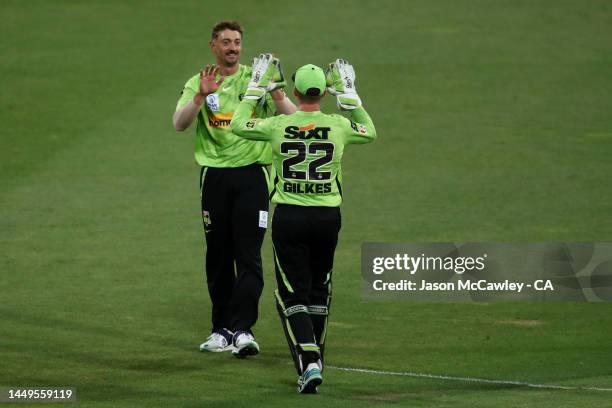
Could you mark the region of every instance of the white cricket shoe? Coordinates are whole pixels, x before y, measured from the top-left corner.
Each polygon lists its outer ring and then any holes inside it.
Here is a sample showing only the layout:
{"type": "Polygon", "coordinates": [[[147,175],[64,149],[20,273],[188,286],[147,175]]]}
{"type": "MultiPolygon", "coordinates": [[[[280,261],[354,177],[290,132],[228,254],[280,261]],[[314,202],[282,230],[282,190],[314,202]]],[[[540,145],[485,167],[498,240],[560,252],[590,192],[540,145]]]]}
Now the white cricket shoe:
{"type": "Polygon", "coordinates": [[[255,355],[259,353],[259,345],[255,340],[252,334],[246,331],[238,331],[234,333],[233,340],[233,347],[232,354],[239,358],[244,358],[248,356],[255,355]]]}
{"type": "Polygon", "coordinates": [[[317,394],[317,388],[323,381],[319,364],[316,362],[308,365],[303,373],[298,380],[298,392],[304,394],[317,394]]]}
{"type": "Polygon", "coordinates": [[[218,352],[231,351],[233,350],[233,346],[231,342],[232,334],[229,330],[225,329],[221,329],[221,330],[214,332],[209,336],[205,342],[200,345],[200,351],[207,352],[218,352]]]}

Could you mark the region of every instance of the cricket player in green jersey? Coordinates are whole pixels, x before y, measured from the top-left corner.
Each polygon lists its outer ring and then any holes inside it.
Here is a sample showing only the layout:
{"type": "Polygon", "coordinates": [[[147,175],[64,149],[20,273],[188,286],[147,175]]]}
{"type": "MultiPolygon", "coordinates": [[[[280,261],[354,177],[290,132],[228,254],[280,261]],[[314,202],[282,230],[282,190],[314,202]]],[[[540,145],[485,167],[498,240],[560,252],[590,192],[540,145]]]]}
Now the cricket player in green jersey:
{"type": "MultiPolygon", "coordinates": [[[[206,270],[207,284],[212,306],[212,333],[200,347],[200,351],[231,351],[238,357],[257,354],[260,350],[251,330],[258,318],[258,305],[263,286],[263,276],[261,260],[261,247],[267,225],[269,203],[266,166],[271,163],[271,150],[267,143],[243,139],[233,134],[229,126],[235,110],[246,93],[253,69],[239,63],[242,46],[242,27],[236,21],[222,21],[213,27],[210,47],[216,59],[216,65],[208,65],[198,74],[189,79],[185,85],[173,116],[173,125],[177,131],[183,131],[196,121],[195,158],[200,167],[200,191],[202,215],[207,246],[206,257],[206,270]]],[[[254,110],[254,117],[267,117],[280,113],[293,113],[297,108],[283,93],[284,79],[279,65],[275,65],[274,80],[268,83],[265,97],[259,98],[254,110]]]]}
{"type": "MultiPolygon", "coordinates": [[[[298,392],[303,393],[316,393],[318,385],[322,384],[323,356],[330,303],[333,260],[341,223],[339,207],[342,201],[342,181],[341,162],[345,145],[369,143],[376,138],[376,131],[356,92],[354,70],[348,62],[339,59],[331,64],[326,74],[321,68],[310,64],[299,68],[294,75],[295,95],[298,101],[298,111],[289,115],[281,115],[265,119],[251,118],[259,103],[257,98],[244,99],[237,109],[231,123],[232,132],[248,140],[265,141],[272,147],[273,163],[271,201],[276,204],[272,227],[272,236],[278,289],[275,293],[277,307],[298,375],[298,392]],[[336,96],[339,108],[349,112],[351,120],[336,114],[325,114],[320,111],[321,100],[326,91],[326,85],[328,91],[336,96]]],[[[278,62],[270,56],[265,56],[254,64],[253,75],[248,93],[262,97],[278,62]]]]}

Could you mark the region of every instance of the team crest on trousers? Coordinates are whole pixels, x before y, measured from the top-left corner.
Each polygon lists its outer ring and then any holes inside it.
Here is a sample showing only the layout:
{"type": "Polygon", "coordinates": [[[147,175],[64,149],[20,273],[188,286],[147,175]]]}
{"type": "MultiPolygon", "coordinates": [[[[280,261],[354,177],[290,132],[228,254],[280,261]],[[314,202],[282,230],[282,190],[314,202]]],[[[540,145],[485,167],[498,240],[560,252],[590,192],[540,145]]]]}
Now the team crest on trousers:
{"type": "Polygon", "coordinates": [[[202,213],[202,218],[205,230],[205,232],[210,232],[211,230],[211,218],[209,212],[210,211],[203,210],[202,213]]]}

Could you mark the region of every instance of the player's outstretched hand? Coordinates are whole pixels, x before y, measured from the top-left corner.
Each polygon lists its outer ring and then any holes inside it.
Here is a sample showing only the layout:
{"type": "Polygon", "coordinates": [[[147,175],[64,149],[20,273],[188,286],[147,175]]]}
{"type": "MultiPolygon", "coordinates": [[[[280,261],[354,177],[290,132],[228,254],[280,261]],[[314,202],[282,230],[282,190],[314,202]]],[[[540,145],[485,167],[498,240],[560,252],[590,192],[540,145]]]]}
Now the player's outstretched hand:
{"type": "Polygon", "coordinates": [[[216,92],[219,87],[224,80],[224,75],[217,81],[215,76],[219,73],[220,67],[217,65],[207,65],[200,73],[200,84],[199,91],[200,95],[205,96],[216,92]]]}
{"type": "Polygon", "coordinates": [[[337,97],[337,104],[340,109],[351,110],[361,106],[361,100],[357,93],[355,83],[356,76],[352,65],[347,61],[343,59],[338,59],[328,65],[330,66],[326,71],[326,82],[328,92],[337,97]]]}
{"type": "Polygon", "coordinates": [[[275,77],[281,79],[278,73],[280,72],[278,68],[279,60],[268,53],[266,54],[261,54],[253,60],[252,73],[251,80],[248,85],[247,90],[244,97],[245,99],[258,100],[263,97],[270,87],[274,90],[275,77]]]}

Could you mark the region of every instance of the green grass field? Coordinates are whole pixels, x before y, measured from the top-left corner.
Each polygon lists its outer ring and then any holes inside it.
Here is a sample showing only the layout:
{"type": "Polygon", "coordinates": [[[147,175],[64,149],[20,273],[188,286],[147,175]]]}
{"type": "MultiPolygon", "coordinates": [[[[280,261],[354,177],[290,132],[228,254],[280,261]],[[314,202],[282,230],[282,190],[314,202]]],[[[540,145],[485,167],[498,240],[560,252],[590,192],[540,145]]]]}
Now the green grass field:
{"type": "MultiPolygon", "coordinates": [[[[210,305],[205,287],[203,265],[204,246],[199,207],[198,169],[193,160],[193,129],[178,135],[171,126],[171,116],[183,83],[211,59],[207,43],[213,23],[224,18],[239,18],[245,26],[243,62],[266,50],[278,54],[287,73],[308,62],[323,65],[342,55],[356,65],[358,88],[380,136],[373,145],[348,148],[344,160],[345,197],[341,238],[336,257],[333,306],[328,341],[328,363],[335,366],[585,387],[612,388],[612,306],[602,303],[447,304],[365,302],[361,294],[360,247],[363,241],[435,242],[440,241],[612,241],[612,4],[608,1],[543,0],[254,2],[2,1],[0,5],[0,249],[0,386],[75,386],[80,407],[205,407],[266,406],[361,407],[384,406],[437,407],[612,407],[612,391],[563,390],[327,370],[318,396],[297,396],[293,369],[272,301],[274,285],[269,234],[263,248],[266,281],[256,333],[262,354],[244,362],[227,355],[203,355],[196,350],[209,331],[210,305]]],[[[335,110],[331,98],[325,109],[335,110]]]]}

